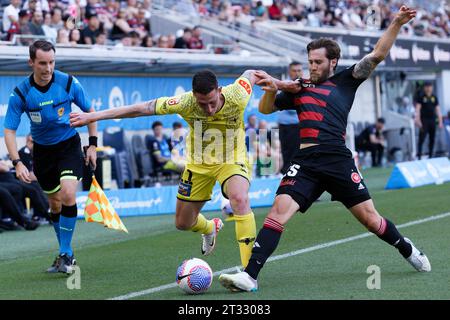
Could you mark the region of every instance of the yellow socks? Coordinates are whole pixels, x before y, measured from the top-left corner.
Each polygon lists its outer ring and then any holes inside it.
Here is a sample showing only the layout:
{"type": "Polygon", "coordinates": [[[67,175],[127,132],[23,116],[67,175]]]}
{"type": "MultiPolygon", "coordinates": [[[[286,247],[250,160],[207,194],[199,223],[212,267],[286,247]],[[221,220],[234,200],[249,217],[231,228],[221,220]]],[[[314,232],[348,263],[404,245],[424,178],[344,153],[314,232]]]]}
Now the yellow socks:
{"type": "Polygon", "coordinates": [[[233,220],[235,220],[235,226],[236,238],[238,242],[239,246],[240,253],[242,266],[245,268],[247,265],[251,256],[252,252],[253,245],[256,238],[256,225],[254,215],[252,211],[248,214],[244,215],[234,215],[233,220]]]}
{"type": "Polygon", "coordinates": [[[194,232],[198,232],[202,234],[209,234],[213,231],[214,225],[214,224],[211,220],[207,220],[202,214],[199,214],[197,218],[197,222],[196,223],[190,230],[194,232]]]}

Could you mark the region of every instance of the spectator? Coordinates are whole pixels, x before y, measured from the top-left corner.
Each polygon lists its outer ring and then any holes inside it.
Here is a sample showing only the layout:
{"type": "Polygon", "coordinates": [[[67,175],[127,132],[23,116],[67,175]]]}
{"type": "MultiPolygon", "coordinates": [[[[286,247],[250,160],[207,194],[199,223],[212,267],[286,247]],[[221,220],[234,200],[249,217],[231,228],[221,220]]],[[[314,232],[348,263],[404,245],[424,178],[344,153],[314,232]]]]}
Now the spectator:
{"type": "Polygon", "coordinates": [[[153,134],[155,135],[146,141],[147,146],[153,159],[154,168],[155,172],[162,172],[164,167],[171,159],[171,152],[169,147],[169,143],[167,137],[163,133],[163,124],[159,121],[155,121],[152,125],[153,134]]]}
{"type": "Polygon", "coordinates": [[[27,183],[17,180],[4,161],[0,161],[0,185],[7,188],[9,190],[15,195],[15,201],[21,213],[25,211],[25,198],[29,198],[33,211],[33,220],[37,221],[41,220],[43,221],[48,219],[49,204],[47,199],[36,180],[30,183],[27,183]]]}
{"type": "Polygon", "coordinates": [[[164,35],[160,35],[158,39],[157,46],[159,48],[170,48],[170,44],[169,41],[168,36],[164,35]]]}
{"type": "Polygon", "coordinates": [[[51,26],[51,15],[50,13],[46,13],[44,18],[44,22],[42,26],[42,28],[44,32],[46,37],[52,42],[56,42],[57,34],[57,29],[51,26]]]}
{"type": "MultiPolygon", "coordinates": [[[[30,35],[31,33],[30,29],[29,28],[29,21],[30,23],[29,16],[29,12],[26,10],[20,10],[19,15],[19,19],[18,34],[23,35],[30,35]]],[[[19,44],[23,45],[27,45],[31,44],[33,40],[28,38],[29,39],[25,39],[23,38],[18,41],[19,44]]]]}
{"type": "Polygon", "coordinates": [[[131,38],[131,46],[136,47],[140,47],[142,43],[142,41],[139,34],[135,31],[131,31],[128,36],[131,38]]]}
{"type": "Polygon", "coordinates": [[[208,5],[207,6],[208,13],[210,17],[216,17],[220,14],[221,10],[222,2],[219,0],[212,0],[210,4],[208,5]]]}
{"type": "Polygon", "coordinates": [[[4,8],[2,22],[3,20],[3,31],[7,32],[10,28],[12,24],[18,24],[19,20],[19,16],[20,8],[22,0],[10,0],[10,5],[4,8]]]}
{"type": "Polygon", "coordinates": [[[69,37],[69,33],[66,28],[62,28],[58,30],[57,37],[57,41],[56,39],[57,44],[68,45],[70,45],[69,37]]]}
{"type": "Polygon", "coordinates": [[[28,0],[27,2],[26,0],[23,6],[23,9],[29,9],[30,12],[39,11],[44,12],[42,11],[49,12],[50,12],[50,8],[47,0],[28,0]]]}
{"type": "Polygon", "coordinates": [[[274,0],[268,11],[269,17],[272,20],[281,20],[282,14],[279,4],[277,0],[274,0]]]}
{"type": "Polygon", "coordinates": [[[181,49],[188,49],[189,47],[189,42],[192,36],[192,30],[189,28],[184,28],[182,37],[176,38],[174,48],[181,49]]]}
{"type": "Polygon", "coordinates": [[[125,8],[121,8],[118,13],[117,19],[114,23],[113,27],[111,31],[111,39],[114,40],[119,40],[126,36],[127,35],[133,30],[130,26],[127,21],[127,11],[125,8]]]}
{"type": "Polygon", "coordinates": [[[370,125],[366,128],[359,134],[355,140],[356,148],[357,152],[363,152],[367,151],[371,152],[372,163],[372,167],[377,167],[381,166],[385,145],[385,140],[383,136],[383,130],[385,122],[385,118],[379,118],[376,123],[377,124],[370,125]]]}
{"type": "Polygon", "coordinates": [[[32,35],[42,36],[46,36],[45,35],[43,28],[42,29],[43,23],[43,16],[42,11],[34,11],[31,21],[29,23],[29,29],[32,35]]]}
{"type": "Polygon", "coordinates": [[[95,44],[95,39],[97,35],[103,32],[103,25],[99,20],[97,14],[92,14],[89,18],[87,27],[82,30],[81,33],[81,43],[90,45],[95,44]]]}
{"type": "Polygon", "coordinates": [[[266,20],[268,19],[268,13],[266,8],[263,4],[262,1],[257,1],[255,11],[254,9],[254,14],[256,18],[257,21],[266,20]]]}
{"type": "Polygon", "coordinates": [[[145,47],[149,48],[154,46],[153,41],[153,39],[151,35],[147,35],[146,38],[145,36],[142,42],[142,46],[145,47]]]}
{"type": "Polygon", "coordinates": [[[15,222],[22,226],[27,230],[35,230],[40,224],[36,222],[29,219],[21,213],[20,209],[13,194],[15,189],[12,190],[7,187],[2,186],[2,184],[0,181],[0,208],[2,212],[0,222],[0,229],[11,230],[16,230],[15,222]]]}
{"type": "Polygon", "coordinates": [[[51,12],[52,19],[51,22],[51,27],[52,27],[57,30],[58,30],[64,27],[64,23],[62,20],[62,12],[61,8],[57,7],[55,7],[51,12]]]}
{"type": "MultiPolygon", "coordinates": [[[[283,164],[281,171],[284,174],[290,166],[290,162],[300,146],[300,135],[299,137],[300,127],[297,112],[294,110],[284,110],[279,112],[278,117],[279,135],[283,164]]],[[[288,76],[291,81],[303,77],[303,73],[302,64],[296,61],[294,61],[289,64],[288,71],[288,76]]]]}
{"type": "MultiPolygon", "coordinates": [[[[69,43],[74,46],[80,44],[81,40],[81,34],[79,30],[77,29],[71,29],[69,35],[69,43]]],[[[94,38],[97,39],[97,38],[98,37],[94,38]]],[[[95,40],[94,43],[96,43],[95,40]]]]}
{"type": "Polygon", "coordinates": [[[107,45],[107,37],[106,33],[102,32],[98,34],[97,35],[95,39],[95,46],[102,46],[107,45]]]}
{"type": "Polygon", "coordinates": [[[189,41],[188,44],[189,49],[204,49],[204,46],[203,41],[201,37],[202,31],[200,26],[195,26],[192,31],[192,36],[189,41]]]}

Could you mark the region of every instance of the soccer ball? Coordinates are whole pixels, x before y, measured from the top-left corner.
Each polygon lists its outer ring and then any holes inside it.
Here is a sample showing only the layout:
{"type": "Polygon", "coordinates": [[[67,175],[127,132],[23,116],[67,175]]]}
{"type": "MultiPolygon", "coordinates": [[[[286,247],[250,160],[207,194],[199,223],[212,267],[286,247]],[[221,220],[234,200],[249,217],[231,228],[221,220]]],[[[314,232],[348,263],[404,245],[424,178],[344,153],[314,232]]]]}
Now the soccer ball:
{"type": "Polygon", "coordinates": [[[191,258],[183,261],[177,270],[176,281],[179,287],[184,291],[189,294],[197,294],[202,293],[208,290],[211,285],[213,277],[212,270],[206,261],[196,258],[191,258]]]}

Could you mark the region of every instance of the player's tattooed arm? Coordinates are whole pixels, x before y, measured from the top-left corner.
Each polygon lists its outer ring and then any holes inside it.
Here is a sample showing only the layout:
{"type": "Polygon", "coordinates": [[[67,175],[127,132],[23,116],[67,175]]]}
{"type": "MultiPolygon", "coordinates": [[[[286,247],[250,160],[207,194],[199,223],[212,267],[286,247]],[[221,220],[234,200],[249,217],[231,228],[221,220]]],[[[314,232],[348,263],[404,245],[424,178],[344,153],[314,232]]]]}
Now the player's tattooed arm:
{"type": "Polygon", "coordinates": [[[152,99],[154,100],[151,100],[146,103],[147,107],[146,115],[152,115],[156,114],[156,105],[157,99],[152,99]]]}
{"type": "Polygon", "coordinates": [[[359,79],[364,79],[368,78],[373,71],[380,62],[381,62],[379,58],[377,58],[373,53],[369,53],[371,54],[366,55],[363,59],[356,64],[353,70],[352,74],[354,78],[359,79]]]}
{"type": "Polygon", "coordinates": [[[379,63],[385,59],[392,47],[403,25],[412,20],[416,15],[416,10],[402,5],[401,7],[388,27],[377,42],[372,52],[364,57],[355,67],[353,71],[353,76],[358,79],[367,79],[371,73],[379,63]]]}

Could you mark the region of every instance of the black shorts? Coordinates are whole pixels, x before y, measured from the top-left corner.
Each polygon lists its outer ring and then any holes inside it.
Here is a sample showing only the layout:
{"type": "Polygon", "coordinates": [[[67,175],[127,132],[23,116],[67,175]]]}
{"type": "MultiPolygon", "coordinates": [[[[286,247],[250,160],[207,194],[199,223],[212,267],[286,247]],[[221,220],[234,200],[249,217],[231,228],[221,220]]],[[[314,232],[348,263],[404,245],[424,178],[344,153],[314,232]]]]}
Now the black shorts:
{"type": "Polygon", "coordinates": [[[44,192],[48,194],[54,193],[60,190],[60,180],[65,179],[81,180],[83,173],[83,167],[84,159],[81,147],[80,136],[77,134],[70,138],[54,145],[41,145],[34,142],[33,155],[33,170],[44,192]]]}
{"type": "Polygon", "coordinates": [[[329,192],[332,196],[332,201],[341,201],[348,209],[371,198],[364,182],[356,166],[349,150],[343,147],[318,146],[314,146],[300,150],[292,161],[290,166],[287,172],[281,181],[276,194],[288,194],[298,203],[300,207],[299,211],[304,212],[317,200],[324,191],[329,192]]]}

